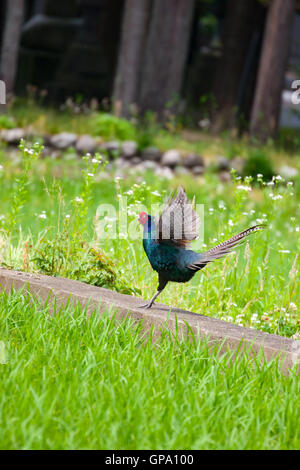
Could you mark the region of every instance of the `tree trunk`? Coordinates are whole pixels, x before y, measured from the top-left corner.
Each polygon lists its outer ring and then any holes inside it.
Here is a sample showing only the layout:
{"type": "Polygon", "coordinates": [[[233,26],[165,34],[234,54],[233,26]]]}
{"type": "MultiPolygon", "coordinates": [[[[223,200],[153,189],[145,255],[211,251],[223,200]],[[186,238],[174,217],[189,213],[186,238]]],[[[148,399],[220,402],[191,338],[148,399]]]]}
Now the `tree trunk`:
{"type": "Polygon", "coordinates": [[[115,77],[113,94],[115,114],[126,117],[130,116],[133,107],[137,105],[139,97],[140,84],[142,67],[145,50],[145,44],[151,8],[151,0],[127,0],[126,2],[122,26],[121,41],[119,53],[117,69],[115,77]]]}
{"type": "Polygon", "coordinates": [[[24,17],[24,0],[10,0],[6,2],[6,8],[7,10],[3,38],[1,56],[1,79],[5,82],[6,88],[6,92],[9,94],[13,93],[14,89],[17,66],[19,47],[19,40],[24,17]]]}
{"type": "Polygon", "coordinates": [[[275,137],[278,129],[281,101],[281,94],[284,83],[284,76],[288,60],[291,40],[292,26],[295,10],[295,0],[273,0],[269,7],[261,57],[260,62],[254,102],[251,117],[250,132],[252,136],[264,142],[269,137],[275,137]]]}
{"type": "Polygon", "coordinates": [[[158,117],[162,117],[166,106],[173,102],[173,110],[176,106],[176,101],[181,90],[191,30],[194,7],[194,0],[153,0],[153,7],[149,29],[145,54],[145,61],[143,69],[141,86],[140,103],[141,112],[144,113],[149,110],[157,112],[158,117]]]}
{"type": "Polygon", "coordinates": [[[218,65],[214,82],[213,91],[216,102],[216,108],[213,118],[213,132],[219,132],[235,125],[238,112],[243,100],[246,88],[245,83],[249,81],[249,76],[255,69],[254,59],[257,52],[257,42],[255,39],[262,28],[264,7],[256,0],[229,0],[227,6],[223,37],[223,53],[218,65]]]}

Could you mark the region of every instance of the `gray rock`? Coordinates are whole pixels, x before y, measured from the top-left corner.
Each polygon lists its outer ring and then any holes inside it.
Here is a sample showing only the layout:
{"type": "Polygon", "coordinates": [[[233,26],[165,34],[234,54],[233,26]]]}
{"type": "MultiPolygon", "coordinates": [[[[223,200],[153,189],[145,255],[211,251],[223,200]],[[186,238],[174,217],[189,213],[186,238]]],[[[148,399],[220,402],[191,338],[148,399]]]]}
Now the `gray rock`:
{"type": "Polygon", "coordinates": [[[179,176],[183,175],[183,176],[191,173],[190,172],[186,167],[180,165],[175,168],[174,173],[179,176]]]}
{"type": "Polygon", "coordinates": [[[150,160],[147,160],[143,161],[144,166],[146,170],[157,170],[155,169],[160,168],[160,166],[157,162],[150,160]]]}
{"type": "Polygon", "coordinates": [[[298,171],[296,168],[286,165],[284,165],[280,168],[279,173],[280,175],[287,180],[293,179],[293,178],[297,177],[298,173],[298,171]]]}
{"type": "Polygon", "coordinates": [[[122,156],[127,159],[130,159],[136,156],[138,152],[138,147],[136,142],[134,141],[124,141],[121,146],[122,156]]]}
{"type": "Polygon", "coordinates": [[[103,145],[102,143],[102,147],[108,151],[119,151],[120,149],[120,145],[118,141],[111,141],[107,142],[106,141],[103,145]]]}
{"type": "Polygon", "coordinates": [[[183,159],[182,163],[185,167],[190,168],[196,167],[199,166],[204,166],[204,161],[203,157],[194,153],[190,153],[183,159]]]}
{"type": "Polygon", "coordinates": [[[77,138],[76,134],[65,132],[63,132],[58,134],[54,135],[50,138],[50,144],[54,147],[60,150],[62,150],[75,146],[77,138]]]}
{"type": "Polygon", "coordinates": [[[120,145],[118,141],[111,141],[109,142],[101,143],[100,150],[103,150],[107,152],[109,157],[112,158],[113,158],[119,155],[120,153],[120,145]]]}
{"type": "Polygon", "coordinates": [[[164,153],[162,157],[161,164],[168,167],[173,168],[179,164],[181,160],[181,158],[179,153],[177,150],[173,149],[174,150],[170,150],[164,153]]]}
{"type": "Polygon", "coordinates": [[[236,157],[230,161],[230,167],[236,170],[236,171],[239,175],[243,174],[243,172],[245,164],[245,159],[244,159],[241,157],[236,157]]]}
{"type": "Polygon", "coordinates": [[[224,171],[220,171],[218,176],[219,176],[220,181],[225,182],[223,183],[227,183],[231,181],[231,175],[229,171],[223,170],[224,171]]]}
{"type": "Polygon", "coordinates": [[[136,157],[133,157],[130,161],[131,164],[133,165],[137,165],[141,163],[142,161],[140,157],[134,156],[136,157]]]}
{"type": "Polygon", "coordinates": [[[55,160],[61,158],[62,156],[61,152],[57,150],[53,150],[47,155],[51,157],[50,158],[55,160]]]}
{"type": "Polygon", "coordinates": [[[1,134],[2,140],[3,140],[7,142],[9,144],[19,144],[21,139],[23,139],[25,136],[25,131],[21,128],[15,128],[13,129],[9,129],[2,131],[2,136],[1,134]]]}
{"type": "Polygon", "coordinates": [[[147,147],[141,152],[141,156],[143,160],[147,160],[159,162],[161,158],[161,154],[162,155],[159,149],[155,147],[147,147]]]}
{"type": "Polygon", "coordinates": [[[158,167],[155,171],[156,174],[160,177],[170,180],[174,177],[174,172],[170,169],[172,168],[166,167],[158,167]]]}
{"type": "Polygon", "coordinates": [[[142,162],[136,165],[131,167],[130,172],[131,173],[144,173],[146,170],[145,166],[143,161],[140,161],[142,162]]]}
{"type": "Polygon", "coordinates": [[[215,162],[218,170],[221,171],[229,170],[231,169],[231,165],[229,161],[226,157],[222,156],[216,156],[215,158],[215,162]]]}
{"type": "Polygon", "coordinates": [[[78,139],[76,143],[76,148],[77,152],[81,154],[85,153],[89,153],[93,154],[95,152],[96,146],[96,142],[94,138],[93,138],[89,135],[81,135],[78,139]]]}
{"type": "Polygon", "coordinates": [[[115,160],[115,164],[116,168],[121,169],[128,169],[130,167],[130,163],[126,160],[123,158],[118,158],[115,160]]]}
{"type": "Polygon", "coordinates": [[[193,175],[198,176],[203,174],[204,172],[204,166],[200,165],[196,165],[198,166],[194,166],[191,171],[192,171],[193,175]]]}

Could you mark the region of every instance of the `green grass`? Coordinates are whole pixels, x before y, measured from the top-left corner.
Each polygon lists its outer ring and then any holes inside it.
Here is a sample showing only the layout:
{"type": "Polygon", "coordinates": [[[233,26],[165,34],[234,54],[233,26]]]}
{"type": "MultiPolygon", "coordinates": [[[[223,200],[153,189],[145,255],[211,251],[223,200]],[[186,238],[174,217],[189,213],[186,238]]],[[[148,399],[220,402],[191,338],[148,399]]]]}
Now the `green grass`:
{"type": "MultiPolygon", "coordinates": [[[[111,257],[120,278],[127,280],[128,286],[139,289],[143,298],[151,298],[157,286],[157,275],[151,268],[142,247],[142,232],[136,218],[143,203],[148,209],[152,203],[160,203],[170,189],[182,184],[187,188],[188,196],[196,195],[196,203],[204,204],[204,246],[200,242],[194,243],[193,248],[202,251],[254,224],[263,222],[269,225],[265,232],[252,235],[247,246],[238,249],[236,255],[214,262],[194,277],[191,282],[184,284],[170,283],[160,296],[160,302],[179,307],[271,333],[297,338],[300,330],[299,307],[300,290],[298,253],[300,246],[299,212],[300,188],[298,180],[291,186],[276,180],[273,186],[257,182],[250,192],[242,188],[251,188],[247,181],[237,180],[227,184],[221,184],[216,175],[207,173],[203,179],[178,178],[171,182],[155,177],[149,172],[137,181],[136,176],[127,175],[121,180],[114,179],[114,172],[109,173],[106,179],[101,178],[101,168],[96,170],[89,184],[91,184],[89,201],[79,219],[76,198],[81,197],[85,180],[82,172],[85,162],[76,160],[70,161],[53,161],[46,159],[33,163],[29,176],[27,199],[18,215],[12,238],[8,238],[4,230],[0,238],[0,262],[24,270],[25,242],[28,248],[28,269],[35,272],[38,268],[34,261],[36,250],[40,250],[42,240],[50,241],[65,230],[72,234],[72,227],[77,224],[77,231],[67,241],[76,257],[76,248],[74,241],[82,240],[111,257]],[[95,215],[99,204],[108,203],[117,211],[114,215],[118,217],[119,201],[127,196],[127,217],[136,239],[116,238],[98,239],[95,230],[95,215]]],[[[22,173],[22,166],[19,160],[7,160],[4,154],[0,155],[0,163],[4,167],[0,172],[0,182],[2,190],[0,194],[0,216],[4,227],[12,206],[12,196],[16,189],[16,177],[22,173]]],[[[58,274],[69,278],[72,268],[67,256],[58,274]]],[[[85,259],[81,251],[77,258],[84,264],[85,259]]]]}
{"type": "MultiPolygon", "coordinates": [[[[107,314],[102,317],[96,312],[87,320],[85,310],[66,308],[50,317],[48,306],[18,294],[0,293],[0,447],[11,449],[293,449],[299,448],[299,378],[294,371],[284,377],[277,362],[262,364],[259,356],[255,361],[243,353],[234,362],[230,355],[209,354],[207,344],[178,341],[165,331],[160,342],[153,344],[129,318],[119,323],[107,314]]],[[[157,275],[151,268],[142,247],[142,231],[136,220],[140,210],[162,202],[166,194],[180,184],[186,187],[188,196],[196,195],[196,204],[204,204],[204,238],[191,246],[201,252],[256,223],[268,223],[268,229],[251,237],[249,243],[227,258],[211,264],[186,284],[170,283],[159,297],[161,302],[259,330],[299,339],[300,329],[299,307],[300,191],[299,176],[292,184],[276,179],[270,184],[258,178],[233,179],[229,184],[223,184],[215,173],[208,171],[200,178],[178,177],[170,182],[148,172],[142,175],[125,173],[121,179],[89,159],[75,159],[68,151],[58,160],[36,158],[38,145],[32,154],[24,148],[11,154],[3,146],[0,151],[0,265],[74,278],[90,283],[109,282],[111,288],[149,299],[157,288],[157,275]],[[108,225],[116,225],[117,237],[100,238],[97,229],[97,209],[100,204],[111,204],[113,212],[104,218],[108,225]],[[124,238],[119,223],[119,204],[127,197],[127,219],[136,239],[124,238]]],[[[127,128],[94,112],[86,116],[42,108],[36,105],[14,107],[4,122],[11,128],[11,118],[16,125],[32,125],[37,133],[68,131],[98,135],[100,124],[109,138],[121,130],[121,139],[127,138],[127,128]]],[[[137,136],[140,146],[153,142],[163,149],[176,147],[184,152],[197,151],[209,159],[211,155],[224,154],[229,158],[238,154],[247,157],[252,151],[248,142],[225,135],[214,138],[204,134],[144,130],[137,136]]],[[[299,167],[293,152],[286,156],[281,148],[269,143],[257,153],[271,159],[276,169],[283,161],[299,167]]]]}
{"type": "Polygon", "coordinates": [[[260,359],[253,361],[243,354],[234,361],[230,355],[209,354],[207,344],[173,340],[167,332],[155,345],[146,337],[141,336],[139,327],[128,319],[119,323],[105,315],[101,317],[96,311],[88,320],[85,311],[66,309],[49,316],[49,308],[21,294],[8,295],[1,293],[0,298],[0,338],[5,345],[6,363],[1,365],[0,382],[0,449],[298,449],[300,444],[299,423],[299,379],[295,371],[283,377],[278,362],[260,364],[260,359]]]}

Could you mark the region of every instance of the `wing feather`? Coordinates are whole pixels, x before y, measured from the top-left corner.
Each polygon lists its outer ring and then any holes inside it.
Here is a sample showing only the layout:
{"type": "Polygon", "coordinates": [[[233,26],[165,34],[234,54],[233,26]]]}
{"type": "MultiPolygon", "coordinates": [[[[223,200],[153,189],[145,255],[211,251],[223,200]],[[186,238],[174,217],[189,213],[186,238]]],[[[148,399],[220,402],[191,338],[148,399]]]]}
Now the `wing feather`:
{"type": "Polygon", "coordinates": [[[165,242],[180,246],[187,247],[191,241],[196,239],[199,235],[200,221],[199,217],[194,209],[195,205],[195,197],[192,202],[188,199],[183,188],[179,187],[177,194],[170,196],[164,207],[160,216],[156,217],[156,226],[157,240],[160,242],[165,242]]]}

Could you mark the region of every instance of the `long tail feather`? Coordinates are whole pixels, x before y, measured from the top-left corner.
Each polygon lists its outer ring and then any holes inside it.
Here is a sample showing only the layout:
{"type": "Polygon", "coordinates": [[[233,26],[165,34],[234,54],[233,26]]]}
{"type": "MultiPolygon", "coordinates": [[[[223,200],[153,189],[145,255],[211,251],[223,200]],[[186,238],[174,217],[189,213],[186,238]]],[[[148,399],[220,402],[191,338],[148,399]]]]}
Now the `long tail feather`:
{"type": "Polygon", "coordinates": [[[218,259],[226,255],[232,251],[232,249],[244,242],[246,237],[253,233],[266,228],[266,225],[256,225],[236,235],[205,252],[199,255],[199,261],[198,261],[189,266],[189,268],[194,270],[198,270],[204,267],[208,263],[216,259],[218,259]]]}

